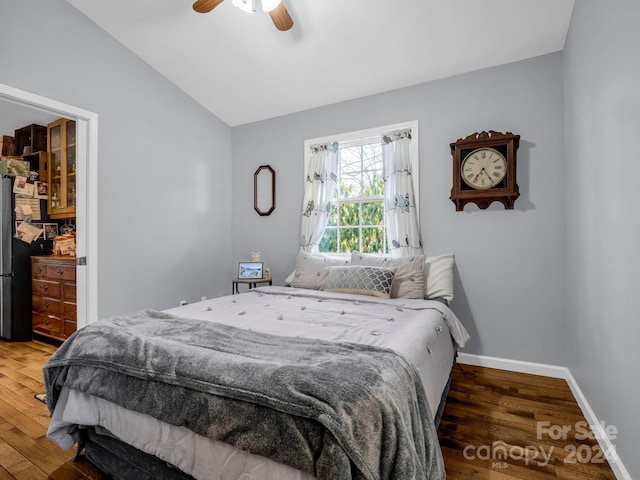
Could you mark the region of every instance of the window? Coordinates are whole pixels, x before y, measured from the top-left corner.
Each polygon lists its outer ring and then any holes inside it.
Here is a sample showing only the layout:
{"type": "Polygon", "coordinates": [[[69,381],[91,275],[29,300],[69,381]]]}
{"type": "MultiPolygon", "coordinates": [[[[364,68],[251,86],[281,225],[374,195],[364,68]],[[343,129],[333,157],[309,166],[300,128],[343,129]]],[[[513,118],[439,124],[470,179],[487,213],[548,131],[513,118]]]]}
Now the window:
{"type": "Polygon", "coordinates": [[[349,253],[355,250],[367,253],[388,253],[385,231],[384,198],[384,171],[381,136],[388,132],[405,128],[412,128],[412,148],[414,189],[418,205],[418,149],[417,122],[411,122],[317,139],[305,141],[305,162],[304,175],[306,175],[311,145],[318,143],[338,142],[338,175],[333,202],[326,229],[319,246],[320,252],[341,253],[349,253]]]}
{"type": "Polygon", "coordinates": [[[321,252],[341,253],[355,250],[368,253],[387,253],[384,230],[384,185],[381,143],[379,139],[351,145],[339,145],[338,176],[333,203],[326,230],[319,247],[321,252]]]}

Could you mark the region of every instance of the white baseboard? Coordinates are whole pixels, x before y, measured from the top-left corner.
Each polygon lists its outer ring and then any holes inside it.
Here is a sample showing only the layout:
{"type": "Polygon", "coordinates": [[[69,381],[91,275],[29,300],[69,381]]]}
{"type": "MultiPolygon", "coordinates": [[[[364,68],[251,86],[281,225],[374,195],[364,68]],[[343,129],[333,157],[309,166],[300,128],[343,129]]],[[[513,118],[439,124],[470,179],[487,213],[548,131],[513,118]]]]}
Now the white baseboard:
{"type": "Polygon", "coordinates": [[[603,452],[608,452],[607,458],[617,480],[633,480],[616,452],[615,447],[603,428],[603,424],[598,419],[569,369],[566,367],[487,356],[463,353],[458,353],[457,361],[462,364],[507,370],[562,379],[566,380],[575,398],[592,430],[596,436],[603,452]]]}
{"type": "Polygon", "coordinates": [[[555,378],[561,378],[566,379],[568,371],[566,367],[555,366],[551,365],[494,357],[463,353],[458,353],[458,362],[465,364],[505,370],[509,370],[518,372],[545,376],[555,378]]]}

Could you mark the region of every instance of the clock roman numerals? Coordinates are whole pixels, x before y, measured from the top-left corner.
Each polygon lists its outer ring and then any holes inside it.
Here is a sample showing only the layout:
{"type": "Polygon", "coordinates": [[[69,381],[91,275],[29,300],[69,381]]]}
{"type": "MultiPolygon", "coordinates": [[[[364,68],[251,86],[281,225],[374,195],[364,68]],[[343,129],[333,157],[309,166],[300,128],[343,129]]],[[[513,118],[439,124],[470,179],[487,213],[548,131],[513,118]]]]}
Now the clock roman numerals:
{"type": "Polygon", "coordinates": [[[506,174],[506,159],[499,151],[492,148],[487,147],[474,150],[466,156],[462,162],[462,179],[467,185],[473,189],[482,190],[490,189],[500,183],[504,178],[506,174]]]}

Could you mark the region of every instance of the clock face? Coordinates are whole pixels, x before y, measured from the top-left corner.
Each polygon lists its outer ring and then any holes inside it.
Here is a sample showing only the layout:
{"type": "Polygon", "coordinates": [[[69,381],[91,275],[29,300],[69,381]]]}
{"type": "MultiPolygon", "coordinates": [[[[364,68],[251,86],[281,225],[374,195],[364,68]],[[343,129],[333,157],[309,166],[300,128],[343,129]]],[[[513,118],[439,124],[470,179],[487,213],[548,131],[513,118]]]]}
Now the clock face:
{"type": "Polygon", "coordinates": [[[463,181],[470,187],[477,190],[486,190],[494,187],[501,183],[505,177],[507,172],[507,162],[505,156],[497,150],[493,148],[483,147],[472,151],[466,156],[462,162],[460,172],[463,181]]]}

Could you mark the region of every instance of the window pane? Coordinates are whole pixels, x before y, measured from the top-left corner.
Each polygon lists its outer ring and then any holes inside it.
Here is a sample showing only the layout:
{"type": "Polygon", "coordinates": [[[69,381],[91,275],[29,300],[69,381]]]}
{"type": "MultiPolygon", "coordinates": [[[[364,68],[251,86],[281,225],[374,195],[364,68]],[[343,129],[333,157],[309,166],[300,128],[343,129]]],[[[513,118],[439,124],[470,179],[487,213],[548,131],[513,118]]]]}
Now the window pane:
{"type": "Polygon", "coordinates": [[[373,144],[367,144],[362,146],[362,154],[363,170],[367,171],[372,170],[377,170],[382,171],[383,167],[382,156],[382,148],[381,143],[375,143],[373,144]]]}
{"type": "Polygon", "coordinates": [[[336,205],[337,204],[332,204],[331,209],[329,213],[327,226],[330,227],[334,227],[338,225],[338,209],[336,205]]]}
{"type": "Polygon", "coordinates": [[[362,228],[362,253],[385,253],[384,236],[384,227],[378,227],[376,228],[362,228]]]}
{"type": "Polygon", "coordinates": [[[340,197],[353,197],[360,196],[362,191],[362,170],[361,147],[356,145],[356,147],[340,148],[340,197]]]}
{"type": "Polygon", "coordinates": [[[359,204],[352,204],[342,204],[339,206],[340,212],[340,216],[339,221],[340,226],[356,226],[360,225],[359,204]]]}
{"type": "Polygon", "coordinates": [[[340,230],[340,252],[351,252],[359,249],[359,228],[346,228],[340,230]]]}
{"type": "Polygon", "coordinates": [[[337,252],[337,232],[338,232],[337,228],[327,228],[323,237],[319,245],[319,252],[337,252]]]}
{"type": "Polygon", "coordinates": [[[363,196],[375,196],[384,194],[384,180],[382,171],[374,170],[376,171],[367,171],[363,172],[363,196]]]}
{"type": "Polygon", "coordinates": [[[384,211],[383,202],[373,202],[369,203],[362,203],[362,225],[372,226],[375,225],[384,225],[384,211]]]}

